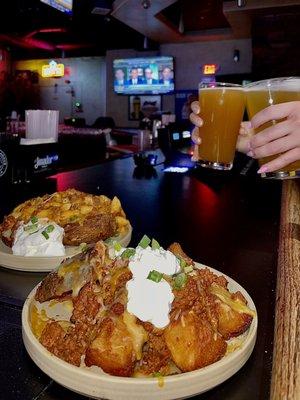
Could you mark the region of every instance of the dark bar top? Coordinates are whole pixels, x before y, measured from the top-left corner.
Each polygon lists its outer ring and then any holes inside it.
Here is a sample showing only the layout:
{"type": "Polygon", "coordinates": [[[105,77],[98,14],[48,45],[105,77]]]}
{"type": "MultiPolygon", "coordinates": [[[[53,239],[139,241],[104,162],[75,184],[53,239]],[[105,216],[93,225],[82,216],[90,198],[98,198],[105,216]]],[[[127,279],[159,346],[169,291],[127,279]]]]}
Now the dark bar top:
{"type": "MultiPolygon", "coordinates": [[[[136,170],[132,156],[79,170],[59,174],[53,177],[23,186],[13,185],[1,190],[0,203],[0,219],[15,206],[28,198],[73,187],[80,190],[96,194],[104,194],[110,197],[118,196],[133,227],[132,246],[136,245],[143,234],[156,238],[164,247],[175,241],[180,242],[184,250],[195,260],[224,272],[242,285],[254,300],[258,313],[258,334],[254,352],[244,367],[226,382],[197,398],[205,400],[252,400],[269,398],[272,366],[275,290],[280,209],[281,182],[261,180],[255,173],[245,176],[239,173],[248,161],[243,158],[231,172],[217,172],[205,170],[191,170],[184,174],[163,172],[163,164],[157,165],[147,178],[136,170]]],[[[23,273],[0,268],[0,348],[2,360],[0,368],[1,384],[0,400],[76,400],[85,398],[61,387],[41,372],[28,357],[22,343],[20,314],[22,305],[28,293],[46,274],[23,273]]],[[[159,153],[159,161],[164,159],[159,153]]]]}

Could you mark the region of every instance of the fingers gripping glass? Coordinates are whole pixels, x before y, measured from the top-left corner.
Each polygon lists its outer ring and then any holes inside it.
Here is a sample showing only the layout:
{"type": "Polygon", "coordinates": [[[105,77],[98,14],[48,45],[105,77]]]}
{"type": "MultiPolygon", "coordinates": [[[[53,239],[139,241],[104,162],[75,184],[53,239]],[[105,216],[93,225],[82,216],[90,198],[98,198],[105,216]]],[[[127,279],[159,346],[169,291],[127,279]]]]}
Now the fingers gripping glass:
{"type": "MultiPolygon", "coordinates": [[[[250,119],[251,118],[260,111],[269,106],[281,103],[300,100],[300,78],[296,77],[284,77],[282,78],[277,78],[254,82],[247,85],[245,91],[246,95],[247,111],[250,119]]],[[[264,173],[260,175],[265,178],[284,179],[294,178],[300,176],[300,160],[292,163],[284,167],[277,171],[264,173]]],[[[282,120],[272,120],[260,126],[259,128],[255,129],[255,134],[259,134],[265,129],[281,121],[282,120]]],[[[267,163],[277,158],[279,154],[266,157],[259,160],[259,164],[262,165],[267,163]]]]}
{"type": "Polygon", "coordinates": [[[200,114],[204,124],[199,129],[199,134],[202,144],[198,146],[199,166],[220,170],[231,170],[233,163],[240,124],[243,116],[245,105],[245,96],[242,86],[228,83],[203,83],[199,84],[199,96],[200,114]]]}

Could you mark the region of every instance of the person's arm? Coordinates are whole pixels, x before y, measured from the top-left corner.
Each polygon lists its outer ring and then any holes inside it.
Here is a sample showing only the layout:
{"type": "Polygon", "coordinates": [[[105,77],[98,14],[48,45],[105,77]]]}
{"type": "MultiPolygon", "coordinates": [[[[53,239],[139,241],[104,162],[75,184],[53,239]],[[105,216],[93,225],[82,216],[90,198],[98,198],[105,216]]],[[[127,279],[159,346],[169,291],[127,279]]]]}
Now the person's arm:
{"type": "Polygon", "coordinates": [[[251,119],[251,127],[255,129],[268,122],[279,120],[279,122],[265,129],[253,137],[250,141],[250,150],[247,154],[252,157],[257,158],[263,158],[269,156],[280,154],[277,158],[263,165],[258,172],[263,173],[276,171],[295,161],[300,160],[300,101],[293,101],[270,106],[259,112],[251,119]]]}

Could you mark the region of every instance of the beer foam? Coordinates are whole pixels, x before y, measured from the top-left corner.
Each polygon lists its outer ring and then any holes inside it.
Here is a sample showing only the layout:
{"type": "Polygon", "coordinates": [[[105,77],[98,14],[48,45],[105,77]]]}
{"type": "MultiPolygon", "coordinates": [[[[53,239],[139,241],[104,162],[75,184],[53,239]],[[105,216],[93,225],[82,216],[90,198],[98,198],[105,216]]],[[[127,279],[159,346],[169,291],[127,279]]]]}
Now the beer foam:
{"type": "Polygon", "coordinates": [[[270,81],[271,80],[266,80],[250,83],[251,84],[245,86],[245,90],[248,91],[269,91],[271,90],[272,92],[277,91],[299,91],[300,93],[300,79],[294,78],[289,79],[285,80],[279,78],[278,80],[270,81]]]}
{"type": "Polygon", "coordinates": [[[211,87],[199,88],[199,91],[207,90],[211,91],[212,90],[225,90],[223,89],[228,90],[243,90],[246,88],[244,87],[238,87],[238,86],[236,87],[219,86],[215,87],[211,87]]]}

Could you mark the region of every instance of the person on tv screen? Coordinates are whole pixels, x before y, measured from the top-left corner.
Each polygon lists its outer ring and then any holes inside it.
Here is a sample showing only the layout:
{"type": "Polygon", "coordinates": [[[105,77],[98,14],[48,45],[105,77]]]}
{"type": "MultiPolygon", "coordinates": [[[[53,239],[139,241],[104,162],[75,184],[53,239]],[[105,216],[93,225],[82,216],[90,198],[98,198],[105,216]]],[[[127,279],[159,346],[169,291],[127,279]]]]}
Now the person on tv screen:
{"type": "Polygon", "coordinates": [[[115,70],[115,78],[114,85],[117,86],[123,86],[127,84],[127,83],[125,79],[125,75],[124,71],[120,68],[119,68],[115,70]]]}
{"type": "Polygon", "coordinates": [[[130,75],[131,77],[128,82],[130,86],[131,85],[144,84],[145,82],[143,78],[138,75],[138,68],[134,67],[133,67],[130,72],[130,75]]]}
{"type": "Polygon", "coordinates": [[[144,73],[145,71],[145,79],[147,84],[150,85],[158,84],[158,80],[153,78],[153,72],[151,68],[150,67],[146,67],[144,73]]]}
{"type": "Polygon", "coordinates": [[[162,71],[162,77],[159,82],[160,84],[169,85],[174,83],[174,80],[172,76],[172,69],[169,67],[164,67],[162,71]]]}

